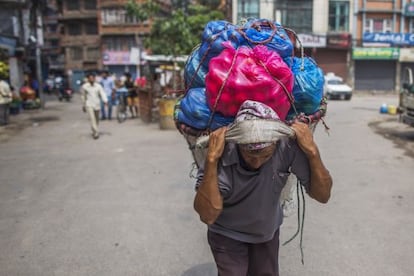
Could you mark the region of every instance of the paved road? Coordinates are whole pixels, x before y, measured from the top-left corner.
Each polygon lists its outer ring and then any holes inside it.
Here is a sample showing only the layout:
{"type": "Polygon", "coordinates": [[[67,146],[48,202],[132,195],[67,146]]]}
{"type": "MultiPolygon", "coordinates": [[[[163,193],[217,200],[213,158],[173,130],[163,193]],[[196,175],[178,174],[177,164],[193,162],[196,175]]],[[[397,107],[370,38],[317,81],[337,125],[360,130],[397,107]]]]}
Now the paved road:
{"type": "MultiPolygon", "coordinates": [[[[191,169],[191,156],[183,138],[174,130],[159,130],[157,123],[145,125],[139,120],[129,120],[122,124],[112,121],[104,121],[101,126],[103,134],[99,140],[91,139],[86,116],[80,112],[79,98],[72,103],[49,102],[45,111],[34,111],[20,115],[24,123],[15,123],[0,130],[0,275],[149,275],[211,276],[216,273],[206,241],[205,228],[192,210],[193,180],[189,176],[191,169]]],[[[339,276],[352,275],[414,275],[413,259],[414,231],[413,173],[414,163],[410,150],[413,143],[413,131],[398,123],[396,117],[378,114],[379,107],[384,101],[395,105],[396,97],[387,95],[364,95],[355,97],[349,102],[330,101],[326,122],[331,129],[328,136],[319,125],[316,136],[324,161],[334,177],[334,187],[331,201],[326,205],[321,205],[307,198],[305,227],[303,240],[305,265],[301,264],[298,238],[280,249],[281,275],[339,276]]],[[[281,241],[287,240],[296,230],[296,215],[287,218],[282,228],[281,241]]]]}

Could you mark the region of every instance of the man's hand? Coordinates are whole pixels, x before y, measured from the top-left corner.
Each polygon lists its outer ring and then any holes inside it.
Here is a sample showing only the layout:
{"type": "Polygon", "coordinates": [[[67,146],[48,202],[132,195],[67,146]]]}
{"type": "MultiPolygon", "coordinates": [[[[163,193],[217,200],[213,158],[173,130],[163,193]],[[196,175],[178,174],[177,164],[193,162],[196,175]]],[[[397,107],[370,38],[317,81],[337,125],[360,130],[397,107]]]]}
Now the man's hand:
{"type": "Polygon", "coordinates": [[[215,161],[219,160],[223,153],[225,144],[225,134],[227,130],[227,127],[221,127],[210,134],[209,140],[209,144],[207,156],[208,160],[212,162],[217,162],[215,161]]]}
{"type": "Polygon", "coordinates": [[[304,151],[306,155],[313,155],[317,153],[317,147],[313,139],[313,135],[312,132],[307,124],[300,122],[296,122],[291,125],[291,126],[294,131],[295,131],[296,137],[298,144],[303,151],[304,151]]]}
{"type": "Polygon", "coordinates": [[[86,112],[86,106],[82,106],[82,110],[85,114],[86,112]]]}

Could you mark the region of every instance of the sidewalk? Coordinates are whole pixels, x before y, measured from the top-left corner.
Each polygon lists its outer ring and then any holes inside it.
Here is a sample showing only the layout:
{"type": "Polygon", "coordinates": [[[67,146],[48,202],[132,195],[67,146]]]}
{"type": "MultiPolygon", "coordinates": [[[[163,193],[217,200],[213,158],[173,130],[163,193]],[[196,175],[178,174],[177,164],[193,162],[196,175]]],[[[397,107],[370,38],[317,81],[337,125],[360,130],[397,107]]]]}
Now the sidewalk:
{"type": "Polygon", "coordinates": [[[72,100],[74,102],[60,102],[53,96],[46,95],[46,107],[43,109],[22,109],[19,114],[14,115],[10,115],[9,124],[0,126],[0,143],[6,142],[14,136],[23,130],[28,127],[36,127],[40,124],[45,123],[49,121],[53,121],[58,120],[60,115],[65,107],[65,105],[72,104],[78,105],[78,100],[76,95],[72,100]]]}

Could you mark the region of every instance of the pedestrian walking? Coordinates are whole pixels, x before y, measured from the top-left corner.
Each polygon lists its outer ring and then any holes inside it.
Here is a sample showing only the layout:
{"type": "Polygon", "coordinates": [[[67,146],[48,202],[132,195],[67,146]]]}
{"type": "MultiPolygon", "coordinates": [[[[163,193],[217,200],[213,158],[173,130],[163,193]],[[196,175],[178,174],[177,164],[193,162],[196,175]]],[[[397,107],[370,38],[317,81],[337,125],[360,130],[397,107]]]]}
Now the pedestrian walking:
{"type": "Polygon", "coordinates": [[[12,94],[10,86],[4,79],[0,79],[0,124],[4,124],[5,125],[9,123],[9,118],[10,104],[12,100],[12,94]]]}
{"type": "Polygon", "coordinates": [[[132,118],[136,118],[138,115],[138,107],[139,103],[138,98],[137,87],[134,82],[130,73],[126,73],[124,74],[125,78],[125,83],[124,81],[125,86],[128,90],[128,104],[131,114],[132,118]]]}
{"type": "Polygon", "coordinates": [[[101,106],[101,101],[105,107],[108,101],[107,96],[102,87],[99,83],[95,81],[95,75],[91,73],[87,76],[88,81],[81,86],[81,95],[83,104],[82,111],[88,113],[90,120],[92,132],[93,139],[99,139],[99,131],[98,127],[99,123],[99,114],[101,106]]]}
{"type": "MultiPolygon", "coordinates": [[[[296,122],[291,127],[296,135],[296,140],[288,137],[282,137],[276,142],[267,142],[239,144],[224,141],[227,127],[219,128],[210,134],[207,154],[204,164],[200,165],[197,178],[194,206],[202,221],[208,225],[208,241],[218,269],[218,275],[225,276],[270,275],[275,276],[279,275],[279,230],[283,219],[283,215],[280,203],[280,195],[289,175],[294,173],[310,197],[322,203],[329,201],[332,182],[332,178],[322,162],[317,145],[313,139],[312,133],[307,124],[296,122]]],[[[277,114],[269,107],[263,103],[252,101],[247,101],[242,104],[237,114],[235,122],[241,122],[248,121],[252,127],[244,129],[242,135],[261,138],[260,124],[254,123],[265,120],[271,120],[281,122],[277,114]]]]}
{"type": "Polygon", "coordinates": [[[111,120],[112,118],[112,108],[115,103],[115,86],[114,79],[110,76],[108,71],[104,71],[102,74],[102,78],[100,82],[105,92],[107,99],[108,100],[106,106],[102,100],[101,103],[101,119],[104,120],[106,119],[111,120]]]}

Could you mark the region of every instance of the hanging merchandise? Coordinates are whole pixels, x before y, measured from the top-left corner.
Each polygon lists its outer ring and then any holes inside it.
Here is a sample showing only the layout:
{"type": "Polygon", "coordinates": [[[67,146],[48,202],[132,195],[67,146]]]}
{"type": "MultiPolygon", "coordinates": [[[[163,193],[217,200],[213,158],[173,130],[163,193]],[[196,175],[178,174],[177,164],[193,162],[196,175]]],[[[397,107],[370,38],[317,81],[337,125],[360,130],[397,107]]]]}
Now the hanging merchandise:
{"type": "Polygon", "coordinates": [[[280,118],[284,120],[290,108],[291,97],[291,93],[293,85],[293,76],[291,71],[281,58],[277,52],[268,50],[265,46],[259,45],[252,49],[243,45],[236,50],[230,43],[226,42],[222,44],[225,48],[220,55],[214,58],[210,61],[209,68],[206,78],[206,88],[207,100],[211,110],[230,117],[235,116],[242,103],[247,100],[252,100],[262,102],[274,109],[280,118]]]}

